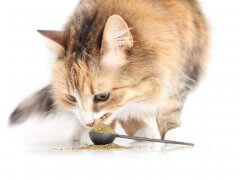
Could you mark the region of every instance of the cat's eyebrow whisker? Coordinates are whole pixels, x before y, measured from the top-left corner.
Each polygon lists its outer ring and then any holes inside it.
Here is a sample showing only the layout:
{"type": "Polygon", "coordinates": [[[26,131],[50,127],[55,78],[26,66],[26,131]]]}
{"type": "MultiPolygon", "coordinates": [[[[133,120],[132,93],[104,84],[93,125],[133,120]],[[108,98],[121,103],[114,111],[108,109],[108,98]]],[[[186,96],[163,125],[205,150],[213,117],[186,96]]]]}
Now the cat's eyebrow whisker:
{"type": "Polygon", "coordinates": [[[128,32],[134,28],[128,28],[122,31],[113,31],[114,39],[116,39],[122,36],[127,32],[128,32]]]}

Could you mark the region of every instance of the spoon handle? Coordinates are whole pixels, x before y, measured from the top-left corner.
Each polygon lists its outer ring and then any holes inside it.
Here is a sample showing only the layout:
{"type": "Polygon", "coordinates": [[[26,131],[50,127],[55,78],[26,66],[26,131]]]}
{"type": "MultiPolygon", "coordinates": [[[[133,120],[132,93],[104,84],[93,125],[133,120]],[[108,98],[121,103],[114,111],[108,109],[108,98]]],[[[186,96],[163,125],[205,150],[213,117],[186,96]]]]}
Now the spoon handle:
{"type": "Polygon", "coordinates": [[[190,143],[183,142],[173,141],[168,140],[154,139],[142,137],[131,136],[121,135],[116,135],[116,137],[127,139],[131,139],[141,141],[157,142],[169,144],[176,144],[181,145],[194,146],[194,144],[190,143]]]}

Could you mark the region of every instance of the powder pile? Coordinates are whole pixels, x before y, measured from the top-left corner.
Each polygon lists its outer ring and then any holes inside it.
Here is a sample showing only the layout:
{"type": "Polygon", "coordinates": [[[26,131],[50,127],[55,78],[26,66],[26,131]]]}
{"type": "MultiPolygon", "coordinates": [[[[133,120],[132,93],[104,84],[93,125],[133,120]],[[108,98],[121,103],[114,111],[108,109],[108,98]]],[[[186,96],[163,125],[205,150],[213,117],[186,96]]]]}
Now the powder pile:
{"type": "Polygon", "coordinates": [[[98,133],[109,134],[115,134],[115,132],[112,128],[107,125],[103,123],[100,123],[100,124],[93,128],[91,131],[98,133]]]}
{"type": "Polygon", "coordinates": [[[68,148],[56,149],[54,150],[67,151],[104,151],[119,150],[126,150],[130,148],[122,146],[115,144],[108,144],[106,145],[91,145],[84,147],[76,147],[68,148]]]}

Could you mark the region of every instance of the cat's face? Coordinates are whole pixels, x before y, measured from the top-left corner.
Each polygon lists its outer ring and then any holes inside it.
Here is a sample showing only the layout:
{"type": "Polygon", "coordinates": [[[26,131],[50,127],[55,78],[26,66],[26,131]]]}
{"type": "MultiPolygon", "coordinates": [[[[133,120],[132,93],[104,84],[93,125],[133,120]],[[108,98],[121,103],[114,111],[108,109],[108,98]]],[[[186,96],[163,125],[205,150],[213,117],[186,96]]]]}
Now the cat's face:
{"type": "Polygon", "coordinates": [[[64,61],[58,61],[55,65],[53,69],[53,88],[55,96],[58,102],[67,108],[73,111],[79,118],[83,124],[88,126],[92,124],[94,119],[98,119],[108,113],[113,113],[129,101],[128,94],[134,94],[134,92],[131,92],[131,88],[132,82],[125,82],[118,79],[119,73],[117,69],[115,69],[116,72],[103,69],[94,69],[97,67],[87,67],[84,60],[77,60],[70,65],[64,61]]]}
{"type": "MultiPolygon", "coordinates": [[[[54,64],[53,71],[53,78],[52,85],[55,98],[58,103],[74,112],[79,118],[83,125],[90,126],[94,123],[94,119],[98,119],[108,113],[112,113],[113,114],[129,102],[137,102],[146,99],[151,77],[151,74],[146,74],[143,67],[128,63],[128,50],[133,48],[133,38],[129,28],[125,21],[119,16],[113,14],[108,20],[104,29],[101,52],[97,57],[85,56],[76,56],[76,52],[73,51],[69,53],[64,52],[65,55],[54,64]]],[[[55,40],[62,34],[55,34],[55,39],[51,37],[54,49],[58,52],[63,52],[64,50],[63,46],[59,46],[59,40],[55,40]]],[[[42,31],[41,33],[49,37],[49,32],[42,31]]]]}

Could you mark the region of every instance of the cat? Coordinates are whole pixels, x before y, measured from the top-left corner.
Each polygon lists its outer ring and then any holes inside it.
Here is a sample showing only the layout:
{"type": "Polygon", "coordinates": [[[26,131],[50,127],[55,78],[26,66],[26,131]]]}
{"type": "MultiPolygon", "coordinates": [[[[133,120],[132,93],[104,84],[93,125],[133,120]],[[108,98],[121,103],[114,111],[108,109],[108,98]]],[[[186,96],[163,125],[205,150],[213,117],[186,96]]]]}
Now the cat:
{"type": "Polygon", "coordinates": [[[75,114],[76,119],[80,122],[77,128],[81,129],[77,139],[81,139],[82,134],[94,124],[94,120],[110,113],[110,117],[104,123],[111,124],[113,128],[118,121],[125,130],[127,134],[152,137],[152,130],[149,126],[150,119],[156,121],[162,140],[169,130],[179,127],[181,123],[180,116],[185,101],[188,95],[199,83],[203,75],[208,56],[209,46],[209,34],[207,21],[196,0],[81,0],[74,13],[62,31],[39,30],[38,32],[47,40],[48,47],[57,57],[52,70],[52,83],[22,102],[11,115],[9,124],[19,124],[32,114],[45,116],[56,113],[64,109],[71,113],[75,114]]]}

